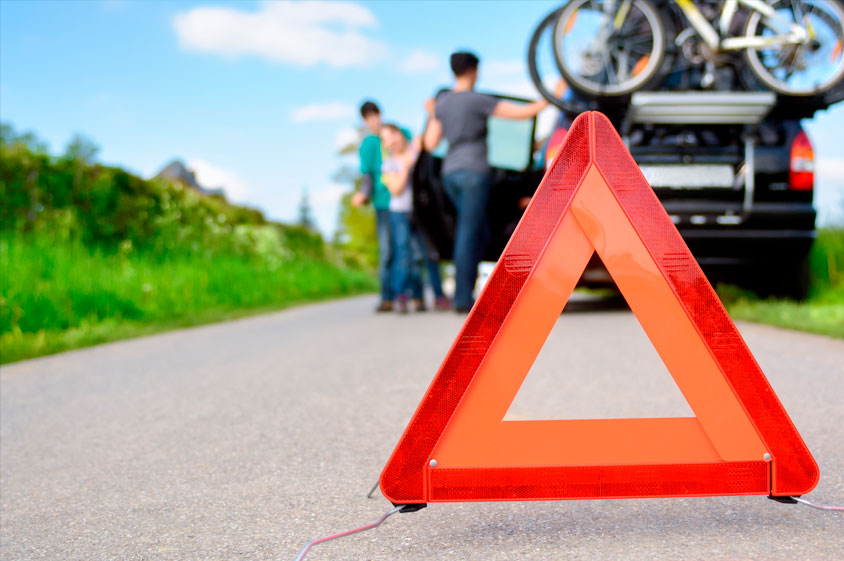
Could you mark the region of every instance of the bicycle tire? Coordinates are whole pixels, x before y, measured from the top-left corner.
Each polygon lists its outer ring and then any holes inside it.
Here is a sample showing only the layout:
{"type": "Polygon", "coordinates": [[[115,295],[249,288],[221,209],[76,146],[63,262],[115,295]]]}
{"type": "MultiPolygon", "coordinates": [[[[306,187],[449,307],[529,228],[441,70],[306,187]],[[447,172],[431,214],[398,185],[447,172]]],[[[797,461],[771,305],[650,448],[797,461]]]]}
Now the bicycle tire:
{"type": "MultiPolygon", "coordinates": [[[[844,81],[844,55],[841,59],[834,73],[827,79],[811,89],[802,89],[789,87],[771,73],[763,64],[756,49],[744,49],[743,54],[744,62],[751,73],[757,79],[767,88],[782,95],[793,97],[822,96],[834,92],[833,97],[841,98],[839,91],[844,81]]],[[[837,21],[837,26],[844,34],[844,4],[839,0],[823,0],[823,5],[831,8],[837,21]]],[[[744,29],[744,37],[757,37],[757,29],[762,17],[758,12],[753,12],[747,19],[744,29]]],[[[807,4],[814,4],[816,0],[805,0],[807,4]]]]}
{"type": "Polygon", "coordinates": [[[663,80],[671,61],[669,49],[666,43],[668,37],[664,15],[651,0],[633,0],[633,6],[643,14],[650,27],[654,47],[645,67],[623,86],[601,86],[584,78],[569,70],[563,55],[560,51],[558,38],[577,10],[589,0],[571,0],[560,8],[561,11],[554,24],[552,40],[554,59],[560,73],[573,90],[583,96],[600,99],[611,99],[627,96],[638,90],[653,88],[663,80]]]}
{"type": "Polygon", "coordinates": [[[560,7],[547,15],[536,28],[529,42],[527,54],[527,63],[529,75],[534,86],[543,98],[559,109],[568,114],[575,115],[587,109],[587,107],[567,102],[558,98],[544,85],[538,69],[537,60],[537,51],[539,42],[546,30],[556,19],[563,8],[560,7]]]}

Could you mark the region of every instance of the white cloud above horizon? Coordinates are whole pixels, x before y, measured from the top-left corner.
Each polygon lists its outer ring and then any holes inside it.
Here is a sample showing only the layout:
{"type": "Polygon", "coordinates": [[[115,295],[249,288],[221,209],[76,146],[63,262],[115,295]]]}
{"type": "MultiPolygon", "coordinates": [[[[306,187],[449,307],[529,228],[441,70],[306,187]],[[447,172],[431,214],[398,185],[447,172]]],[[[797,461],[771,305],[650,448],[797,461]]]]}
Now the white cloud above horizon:
{"type": "Polygon", "coordinates": [[[265,1],[254,11],[218,6],[200,6],[176,15],[171,21],[183,50],[210,53],[233,59],[245,56],[255,56],[275,62],[304,66],[323,64],[333,67],[359,67],[369,65],[385,56],[387,49],[384,43],[363,34],[361,30],[377,27],[377,19],[369,9],[353,2],[328,2],[316,0],[307,2],[265,1]]]}
{"type": "Polygon", "coordinates": [[[290,114],[290,120],[294,122],[299,123],[314,121],[321,121],[347,119],[353,118],[355,113],[355,109],[353,105],[341,102],[330,102],[326,103],[317,103],[309,104],[293,109],[290,114]]]}
{"type": "Polygon", "coordinates": [[[222,188],[228,200],[239,203],[247,203],[250,191],[246,183],[235,173],[231,171],[215,165],[202,158],[193,158],[186,161],[186,166],[195,173],[197,181],[202,187],[211,189],[222,188]]]}
{"type": "Polygon", "coordinates": [[[414,49],[405,57],[397,62],[398,70],[405,74],[417,74],[431,72],[438,70],[441,64],[440,57],[428,51],[421,49],[414,49]]]}

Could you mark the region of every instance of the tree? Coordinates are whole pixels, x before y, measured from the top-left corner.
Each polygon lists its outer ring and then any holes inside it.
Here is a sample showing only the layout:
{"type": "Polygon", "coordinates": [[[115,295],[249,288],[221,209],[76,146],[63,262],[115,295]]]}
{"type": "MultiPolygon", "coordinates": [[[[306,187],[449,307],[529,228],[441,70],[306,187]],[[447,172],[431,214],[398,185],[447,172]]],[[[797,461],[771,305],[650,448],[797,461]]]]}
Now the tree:
{"type": "Polygon", "coordinates": [[[314,230],[316,225],[312,213],[312,208],[309,201],[308,192],[307,188],[303,189],[303,190],[298,209],[298,217],[297,224],[302,227],[307,229],[314,230]]]}
{"type": "Polygon", "coordinates": [[[378,250],[374,209],[369,205],[358,207],[351,204],[352,192],[344,194],[341,198],[339,206],[338,225],[335,235],[334,243],[341,248],[349,264],[354,265],[375,268],[378,262],[378,250]]]}
{"type": "Polygon", "coordinates": [[[70,160],[74,160],[87,165],[91,165],[95,163],[96,157],[100,149],[98,145],[90,139],[80,134],[75,134],[67,146],[65,152],[65,157],[70,160]]]}

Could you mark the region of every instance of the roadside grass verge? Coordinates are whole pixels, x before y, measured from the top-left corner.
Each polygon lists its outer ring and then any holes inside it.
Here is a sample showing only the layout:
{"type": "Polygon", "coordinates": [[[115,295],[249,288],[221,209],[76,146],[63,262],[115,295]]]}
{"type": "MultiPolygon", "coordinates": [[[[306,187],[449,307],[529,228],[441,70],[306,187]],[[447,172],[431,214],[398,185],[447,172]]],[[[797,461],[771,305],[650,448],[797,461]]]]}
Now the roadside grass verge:
{"type": "Polygon", "coordinates": [[[810,256],[810,268],[811,282],[809,296],[804,302],[773,299],[760,299],[751,292],[732,286],[718,285],[718,293],[733,319],[750,321],[840,338],[844,338],[844,229],[820,229],[810,256]]]}
{"type": "Polygon", "coordinates": [[[377,283],[371,274],[341,267],[320,259],[292,257],[268,262],[260,257],[184,251],[164,252],[122,251],[108,252],[91,248],[81,243],[44,236],[0,236],[0,364],[100,343],[283,308],[295,304],[374,291],[377,283]]]}

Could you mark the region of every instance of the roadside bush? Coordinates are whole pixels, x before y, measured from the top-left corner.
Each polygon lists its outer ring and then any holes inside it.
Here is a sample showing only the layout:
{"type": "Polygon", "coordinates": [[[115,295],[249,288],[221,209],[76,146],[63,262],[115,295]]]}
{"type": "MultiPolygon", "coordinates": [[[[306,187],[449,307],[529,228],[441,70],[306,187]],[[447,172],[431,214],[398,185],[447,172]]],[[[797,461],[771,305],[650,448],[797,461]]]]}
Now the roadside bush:
{"type": "Polygon", "coordinates": [[[66,239],[78,239],[86,245],[108,252],[147,249],[157,252],[184,251],[195,253],[218,253],[251,256],[272,254],[274,260],[283,255],[323,258],[325,249],[321,235],[309,229],[268,222],[260,211],[230,204],[220,195],[205,195],[179,183],[158,179],[145,180],[118,168],[100,165],[91,160],[97,149],[88,142],[76,138],[63,156],[51,157],[32,134],[16,135],[9,125],[1,125],[0,146],[0,232],[43,233],[66,239]],[[271,240],[283,246],[271,251],[267,245],[271,240]],[[260,248],[244,243],[246,239],[259,243],[260,248]]]}
{"type": "Polygon", "coordinates": [[[295,303],[375,290],[376,283],[371,273],[338,265],[337,248],[327,248],[318,232],[309,228],[267,221],[260,211],[230,204],[223,196],[205,194],[176,182],[159,179],[146,180],[115,167],[95,163],[96,146],[77,137],[62,156],[52,157],[33,134],[16,135],[9,125],[0,129],[0,363],[181,326],[216,321],[264,309],[276,309],[295,303]]]}

